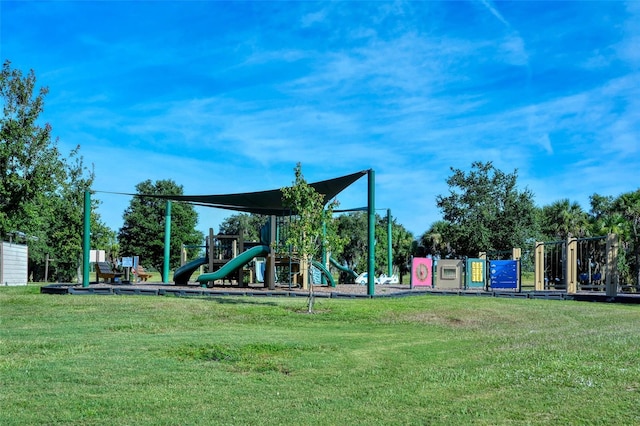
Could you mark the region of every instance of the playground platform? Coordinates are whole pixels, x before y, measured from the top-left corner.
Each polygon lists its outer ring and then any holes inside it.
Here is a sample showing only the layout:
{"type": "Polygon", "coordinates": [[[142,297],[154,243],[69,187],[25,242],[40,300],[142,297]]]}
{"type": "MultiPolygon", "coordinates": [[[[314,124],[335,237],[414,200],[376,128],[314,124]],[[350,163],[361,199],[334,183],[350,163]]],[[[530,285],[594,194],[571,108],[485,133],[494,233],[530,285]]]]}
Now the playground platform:
{"type": "MultiPolygon", "coordinates": [[[[611,303],[640,304],[640,293],[621,293],[614,297],[610,297],[601,292],[580,292],[572,295],[562,291],[488,291],[477,289],[443,289],[419,287],[412,288],[408,285],[375,285],[375,292],[373,296],[367,294],[367,286],[352,284],[339,284],[335,287],[323,286],[314,286],[314,295],[318,298],[360,298],[405,297],[419,295],[516,298],[527,299],[564,300],[611,303]]],[[[286,284],[280,284],[274,289],[265,288],[262,284],[254,284],[243,287],[235,285],[218,285],[210,288],[193,285],[182,286],[159,283],[148,283],[144,282],[135,284],[111,284],[107,283],[91,284],[87,287],[75,284],[52,284],[41,287],[41,294],[76,295],[133,295],[195,297],[245,296],[256,297],[308,297],[308,291],[300,288],[290,287],[286,284]]]]}

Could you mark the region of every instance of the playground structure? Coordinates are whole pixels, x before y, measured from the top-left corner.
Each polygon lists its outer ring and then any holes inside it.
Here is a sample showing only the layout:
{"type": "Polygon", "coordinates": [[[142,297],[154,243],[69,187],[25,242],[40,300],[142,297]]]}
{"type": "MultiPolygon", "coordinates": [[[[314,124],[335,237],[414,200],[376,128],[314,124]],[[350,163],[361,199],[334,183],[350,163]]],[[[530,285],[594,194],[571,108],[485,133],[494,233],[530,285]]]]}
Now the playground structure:
{"type": "MultiPolygon", "coordinates": [[[[605,293],[609,297],[615,297],[619,291],[616,268],[618,244],[616,235],[610,234],[606,236],[586,238],[570,238],[565,241],[537,242],[532,254],[534,269],[534,283],[533,290],[538,292],[555,291],[573,294],[584,291],[605,293]]],[[[503,253],[481,253],[477,259],[450,259],[414,258],[412,262],[411,279],[411,286],[443,290],[472,289],[490,291],[522,291],[522,250],[514,247],[506,260],[503,253]]]]}
{"type": "Polygon", "coordinates": [[[535,256],[535,290],[562,290],[572,294],[581,291],[604,291],[609,296],[615,296],[618,291],[617,269],[618,241],[616,234],[610,234],[605,236],[586,238],[570,238],[565,241],[557,241],[546,243],[540,242],[536,243],[535,256]]]}
{"type": "Polygon", "coordinates": [[[271,251],[271,246],[275,247],[276,254],[274,262],[275,274],[273,282],[285,283],[291,288],[292,286],[305,288],[310,281],[314,284],[327,284],[335,287],[335,281],[325,264],[313,260],[311,271],[311,276],[307,277],[308,268],[292,253],[290,249],[284,248],[278,238],[282,236],[283,231],[286,227],[282,218],[271,217],[263,227],[260,242],[245,242],[242,235],[234,235],[214,234],[211,228],[204,244],[205,256],[189,262],[183,257],[183,265],[174,272],[174,282],[178,285],[187,285],[192,274],[202,266],[206,266],[208,272],[200,274],[195,281],[211,288],[217,280],[230,281],[243,288],[247,282],[269,282],[265,278],[266,259],[271,251]],[[270,234],[271,224],[275,219],[276,225],[276,231],[274,235],[270,234]],[[252,263],[253,267],[245,268],[252,263]],[[244,279],[248,273],[248,280],[244,279]]]}
{"type": "MultiPolygon", "coordinates": [[[[270,217],[269,241],[276,241],[276,217],[291,216],[292,212],[282,205],[282,190],[277,189],[269,191],[237,194],[209,195],[161,195],[127,194],[133,196],[141,196],[166,200],[164,256],[163,275],[166,284],[169,276],[169,256],[171,220],[171,202],[182,202],[197,205],[265,215],[270,217]]],[[[331,179],[310,184],[317,192],[323,195],[325,204],[357,180],[366,175],[368,179],[367,202],[366,208],[368,220],[367,293],[373,296],[375,292],[374,267],[375,255],[375,172],[370,169],[331,179]]],[[[276,267],[283,262],[277,255],[275,248],[270,245],[261,244],[243,252],[225,262],[218,270],[211,270],[197,278],[197,282],[206,283],[225,278],[233,273],[239,273],[244,265],[256,257],[265,256],[264,284],[270,289],[275,288],[276,267]]],[[[89,269],[91,192],[87,190],[84,195],[83,266],[82,287],[89,287],[89,269]]],[[[191,274],[201,265],[205,264],[205,259],[201,258],[182,266],[177,272],[178,278],[176,282],[187,282],[191,274]]],[[[320,270],[328,280],[332,280],[325,260],[324,264],[314,262],[314,266],[320,270]]],[[[306,275],[309,268],[303,264],[299,266],[303,285],[308,282],[306,275]]],[[[208,255],[206,260],[209,264],[208,255]]]]}

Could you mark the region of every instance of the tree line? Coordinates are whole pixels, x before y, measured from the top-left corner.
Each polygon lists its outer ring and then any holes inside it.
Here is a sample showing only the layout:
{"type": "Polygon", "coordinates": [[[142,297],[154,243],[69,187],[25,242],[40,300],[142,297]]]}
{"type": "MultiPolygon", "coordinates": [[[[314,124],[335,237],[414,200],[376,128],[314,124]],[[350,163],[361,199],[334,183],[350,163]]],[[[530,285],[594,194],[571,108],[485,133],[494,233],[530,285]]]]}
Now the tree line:
{"type": "MultiPolygon", "coordinates": [[[[587,212],[577,203],[566,198],[538,208],[535,204],[533,192],[519,187],[517,170],[503,173],[490,162],[474,162],[468,171],[453,168],[446,180],[450,192],[436,196],[435,205],[443,215],[421,235],[415,236],[392,217],[392,262],[396,273],[407,274],[412,257],[429,255],[445,258],[477,257],[480,252],[504,251],[516,247],[526,247],[537,241],[563,240],[569,237],[585,237],[616,233],[620,239],[619,271],[622,282],[639,284],[640,277],[640,189],[615,196],[594,193],[590,198],[590,207],[587,212]]],[[[0,238],[27,242],[29,246],[29,273],[32,280],[43,281],[46,267],[50,269],[49,280],[74,281],[78,273],[81,255],[83,192],[91,189],[95,176],[92,168],[84,165],[79,146],[65,154],[60,151],[57,139],[52,139],[52,126],[39,122],[48,88],[37,88],[33,70],[24,75],[7,61],[2,66],[0,89],[3,111],[0,123],[0,238]]],[[[162,271],[165,202],[155,198],[142,197],[143,194],[182,195],[183,187],[172,180],[146,181],[136,185],[137,195],[123,214],[124,226],[116,231],[106,226],[97,212],[100,202],[92,196],[91,213],[91,248],[106,250],[109,257],[140,255],[149,267],[162,271]]],[[[332,254],[338,262],[357,272],[366,271],[367,255],[367,215],[362,211],[333,216],[335,230],[344,243],[332,254]]],[[[170,265],[173,269],[179,265],[182,246],[189,246],[189,257],[201,256],[202,233],[196,230],[198,217],[192,205],[173,203],[170,265]]],[[[259,240],[259,229],[265,217],[240,213],[231,215],[220,225],[220,233],[235,234],[242,232],[246,240],[259,240]]],[[[388,218],[376,215],[376,274],[387,271],[388,218]]]]}

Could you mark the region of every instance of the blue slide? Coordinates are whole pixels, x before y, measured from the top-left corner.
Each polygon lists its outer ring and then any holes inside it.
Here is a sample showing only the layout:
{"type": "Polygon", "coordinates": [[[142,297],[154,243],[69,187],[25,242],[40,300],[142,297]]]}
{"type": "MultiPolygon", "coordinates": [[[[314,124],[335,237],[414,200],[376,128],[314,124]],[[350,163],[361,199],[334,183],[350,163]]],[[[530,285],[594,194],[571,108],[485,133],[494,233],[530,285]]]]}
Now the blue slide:
{"type": "Polygon", "coordinates": [[[178,268],[174,273],[174,283],[177,285],[187,285],[190,278],[194,271],[202,265],[208,264],[208,260],[205,256],[194,260],[178,268]]]}
{"type": "Polygon", "coordinates": [[[203,283],[223,279],[248,263],[254,258],[266,256],[270,252],[270,247],[266,245],[259,245],[245,251],[225,264],[217,271],[201,274],[197,279],[198,282],[203,283]]]}

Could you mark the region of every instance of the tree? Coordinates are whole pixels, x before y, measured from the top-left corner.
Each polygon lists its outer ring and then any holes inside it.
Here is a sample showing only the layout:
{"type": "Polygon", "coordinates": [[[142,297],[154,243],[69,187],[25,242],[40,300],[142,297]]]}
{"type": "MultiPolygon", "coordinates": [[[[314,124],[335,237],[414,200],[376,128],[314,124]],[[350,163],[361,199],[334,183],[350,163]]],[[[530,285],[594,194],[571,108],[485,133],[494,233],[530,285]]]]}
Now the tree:
{"type": "MultiPolygon", "coordinates": [[[[310,267],[314,258],[317,258],[323,246],[328,250],[339,251],[344,240],[338,236],[333,218],[333,210],[339,203],[335,200],[329,202],[325,208],[325,196],[319,193],[307,183],[302,173],[301,164],[297,163],[294,169],[295,179],[290,187],[281,188],[283,205],[288,209],[292,215],[287,234],[286,244],[293,248],[305,265],[310,267]]],[[[309,294],[308,313],[313,312],[314,297],[313,292],[313,285],[309,285],[309,294]]]]}
{"type": "Polygon", "coordinates": [[[344,246],[341,254],[334,254],[334,258],[342,264],[346,264],[349,269],[362,272],[367,270],[368,242],[368,218],[366,212],[352,212],[335,217],[337,233],[342,236],[348,241],[344,246]]]}
{"type": "MultiPolygon", "coordinates": [[[[163,274],[164,250],[164,239],[166,200],[158,198],[147,197],[143,195],[183,195],[183,188],[171,180],[159,180],[153,183],[149,179],[136,185],[137,196],[133,198],[129,206],[124,213],[124,223],[118,234],[120,251],[123,256],[140,256],[142,263],[150,264],[154,268],[163,274]]],[[[171,213],[170,268],[177,268],[180,263],[180,255],[183,245],[200,245],[204,237],[201,232],[195,229],[198,217],[192,205],[180,203],[173,203],[171,213]]],[[[162,275],[163,280],[168,279],[162,275]]]]}
{"type": "Polygon", "coordinates": [[[630,246],[630,251],[633,255],[635,272],[634,277],[635,285],[640,287],[640,189],[635,191],[621,194],[614,202],[615,209],[626,219],[627,223],[630,246]]]}
{"type": "MultiPolygon", "coordinates": [[[[63,158],[51,136],[52,128],[49,123],[40,126],[40,116],[44,109],[44,99],[49,90],[44,86],[36,92],[36,78],[33,69],[25,77],[20,70],[11,69],[10,61],[5,61],[0,74],[0,96],[3,112],[0,122],[0,239],[10,235],[24,235],[29,246],[29,273],[34,281],[43,279],[47,255],[54,260],[51,265],[52,276],[65,281],[70,281],[76,276],[81,254],[82,221],[84,204],[82,194],[91,187],[94,178],[93,171],[85,168],[77,146],[67,158],[63,158]]],[[[99,216],[94,212],[91,219],[96,225],[101,224],[99,216]]],[[[94,201],[92,208],[98,205],[94,201]]]]}
{"type": "Polygon", "coordinates": [[[535,233],[536,225],[535,206],[533,202],[533,194],[527,189],[520,192],[517,188],[517,171],[507,174],[494,167],[492,163],[473,162],[471,171],[467,173],[458,169],[451,168],[452,174],[446,181],[450,189],[449,196],[438,195],[436,201],[443,214],[443,219],[450,224],[446,235],[440,236],[450,243],[452,248],[458,256],[476,257],[480,251],[500,251],[522,246],[535,233]]]}
{"type": "MultiPolygon", "coordinates": [[[[392,269],[397,271],[401,283],[403,275],[410,271],[410,262],[413,254],[412,245],[414,238],[413,234],[395,220],[391,219],[392,245],[392,269]]],[[[386,216],[378,219],[375,233],[376,237],[376,273],[388,273],[386,266],[388,263],[388,220],[386,216]]]]}
{"type": "MultiPolygon", "coordinates": [[[[56,273],[58,279],[67,282],[80,275],[79,265],[81,264],[83,228],[84,192],[90,188],[94,178],[93,171],[86,175],[86,169],[83,164],[82,158],[77,155],[77,149],[71,154],[70,161],[65,161],[65,175],[56,194],[50,198],[51,218],[47,229],[48,245],[55,260],[52,271],[56,273]]],[[[109,229],[101,222],[98,213],[92,212],[91,217],[92,226],[96,229],[109,229]]],[[[92,201],[92,207],[97,207],[97,201],[92,201]]]]}
{"type": "Polygon", "coordinates": [[[426,255],[430,255],[439,258],[449,258],[455,255],[450,242],[444,238],[454,235],[451,229],[452,223],[442,220],[434,222],[426,232],[420,237],[420,244],[424,249],[426,255]]]}
{"type": "Polygon", "coordinates": [[[242,235],[245,241],[260,241],[260,230],[267,220],[267,216],[256,214],[238,213],[240,214],[234,214],[229,217],[225,218],[220,226],[219,234],[232,235],[242,235]]]}
{"type": "MultiPolygon", "coordinates": [[[[368,218],[366,212],[351,212],[335,218],[337,233],[346,240],[341,254],[336,254],[335,258],[342,264],[346,264],[348,268],[354,271],[366,271],[368,256],[368,218]]],[[[397,271],[400,276],[408,272],[410,259],[413,254],[413,235],[402,225],[392,218],[392,268],[397,271]]],[[[388,253],[387,247],[388,243],[387,232],[388,232],[387,217],[376,216],[375,232],[376,240],[376,256],[375,263],[376,267],[375,274],[387,273],[388,253]]]]}
{"type": "Polygon", "coordinates": [[[589,222],[587,213],[581,207],[577,202],[572,202],[568,199],[564,199],[552,203],[551,205],[543,206],[541,214],[541,230],[543,235],[547,238],[565,240],[570,237],[583,237],[587,236],[589,228],[589,222]]]}
{"type": "Polygon", "coordinates": [[[63,177],[63,170],[57,146],[51,139],[51,126],[47,123],[43,126],[38,125],[38,119],[44,108],[44,99],[49,90],[45,87],[41,88],[35,98],[33,94],[36,84],[36,78],[32,69],[24,78],[21,71],[10,69],[10,61],[5,61],[0,76],[0,90],[3,106],[3,114],[0,124],[0,137],[2,141],[0,148],[0,235],[3,239],[7,233],[17,230],[28,222],[47,195],[55,193],[58,183],[63,177]]]}

